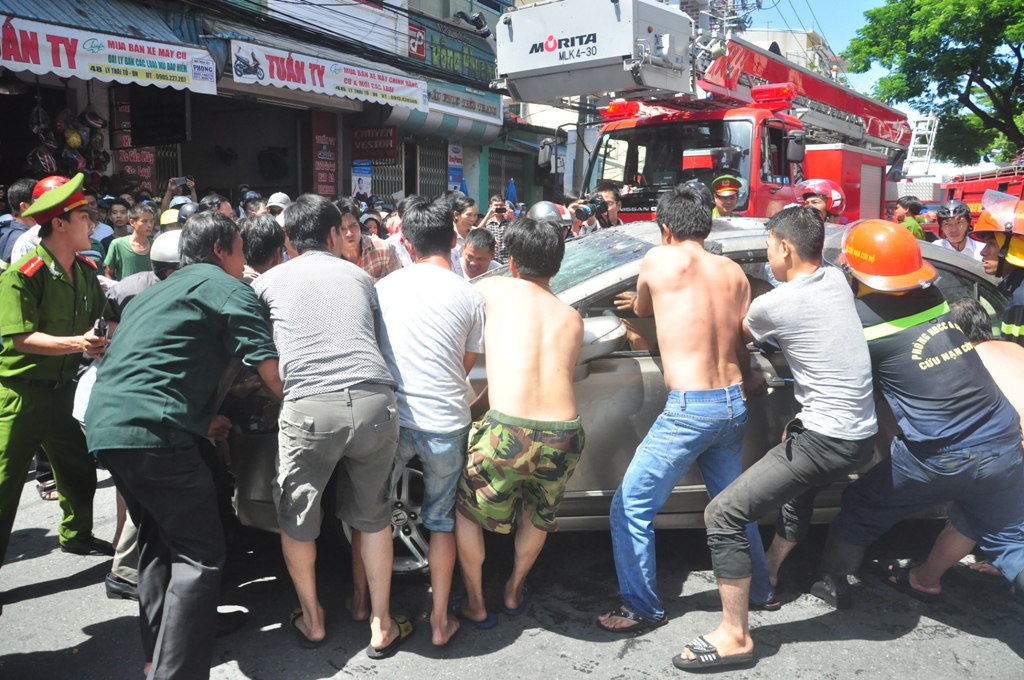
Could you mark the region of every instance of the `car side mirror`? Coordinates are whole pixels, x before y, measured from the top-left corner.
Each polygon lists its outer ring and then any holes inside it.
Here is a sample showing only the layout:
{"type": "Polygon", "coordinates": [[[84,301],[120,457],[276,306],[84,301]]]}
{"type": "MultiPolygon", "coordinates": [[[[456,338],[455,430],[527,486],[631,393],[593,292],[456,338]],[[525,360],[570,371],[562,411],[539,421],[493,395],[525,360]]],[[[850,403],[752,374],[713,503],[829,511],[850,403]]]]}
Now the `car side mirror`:
{"type": "Polygon", "coordinates": [[[806,136],[804,131],[800,130],[793,130],[786,137],[786,157],[789,162],[796,163],[802,163],[805,158],[805,149],[806,151],[805,140],[806,136]]]}
{"type": "Polygon", "coordinates": [[[574,381],[581,380],[589,375],[589,362],[608,355],[622,348],[626,341],[626,327],[622,320],[617,317],[607,316],[598,316],[584,319],[584,333],[582,345],[574,372],[574,381]]]}

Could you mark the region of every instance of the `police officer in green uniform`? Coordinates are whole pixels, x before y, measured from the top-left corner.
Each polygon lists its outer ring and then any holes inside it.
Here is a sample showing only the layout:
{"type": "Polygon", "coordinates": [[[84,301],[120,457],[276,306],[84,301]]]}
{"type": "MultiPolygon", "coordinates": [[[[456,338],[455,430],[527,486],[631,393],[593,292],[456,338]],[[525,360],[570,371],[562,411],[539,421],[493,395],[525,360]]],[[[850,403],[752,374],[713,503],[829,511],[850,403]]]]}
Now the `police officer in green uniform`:
{"type": "Polygon", "coordinates": [[[81,427],[72,417],[75,380],[83,353],[97,358],[106,350],[107,340],[92,331],[96,319],[109,314],[106,297],[96,277],[97,266],[77,251],[89,250],[93,222],[81,190],[84,174],[70,180],[61,178],[24,213],[40,223],[42,243],[0,275],[0,332],[3,338],[0,353],[0,564],[5,556],[30,461],[40,444],[51,461],[63,515],[58,538],[63,552],[85,555],[113,555],[112,545],[92,536],[93,516],[92,504],[97,482],[95,461],[89,453],[81,427]]]}

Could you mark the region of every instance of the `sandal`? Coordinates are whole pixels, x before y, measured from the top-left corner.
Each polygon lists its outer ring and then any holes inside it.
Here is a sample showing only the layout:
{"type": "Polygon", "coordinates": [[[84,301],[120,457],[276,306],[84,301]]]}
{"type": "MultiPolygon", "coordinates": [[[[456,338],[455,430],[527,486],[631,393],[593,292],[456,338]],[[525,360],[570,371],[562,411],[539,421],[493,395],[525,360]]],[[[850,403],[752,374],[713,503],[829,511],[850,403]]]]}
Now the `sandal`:
{"type": "Polygon", "coordinates": [[[463,599],[457,598],[448,605],[450,610],[459,620],[467,622],[476,628],[482,630],[490,629],[496,626],[498,622],[496,616],[491,612],[487,612],[486,618],[481,621],[473,620],[463,613],[463,599]]]}
{"type": "Polygon", "coordinates": [[[522,588],[522,594],[523,598],[519,606],[515,608],[510,608],[507,606],[503,606],[504,613],[509,616],[517,616],[522,614],[530,598],[532,592],[529,583],[525,582],[522,588]]]}
{"type": "Polygon", "coordinates": [[[604,630],[612,633],[623,634],[641,633],[642,632],[662,627],[668,623],[667,614],[660,619],[652,619],[627,609],[624,605],[618,610],[611,610],[601,615],[606,616],[610,616],[623,619],[634,622],[636,624],[630,627],[618,628],[607,626],[604,622],[599,619],[597,625],[604,630]]]}
{"type": "Polygon", "coordinates": [[[710,668],[733,665],[749,664],[754,661],[754,654],[750,653],[726,656],[719,655],[716,647],[707,642],[704,636],[699,636],[684,646],[695,654],[695,659],[684,658],[681,654],[673,657],[672,662],[676,668],[689,672],[700,671],[710,668]]]}
{"type": "MultiPolygon", "coordinates": [[[[295,633],[301,647],[305,649],[316,649],[320,647],[327,638],[326,627],[324,638],[317,640],[311,640],[297,627],[296,623],[298,619],[302,618],[303,614],[303,610],[300,606],[291,613],[289,621],[291,627],[295,633]]],[[[326,620],[326,611],[325,618],[326,620]]]]}
{"type": "Polygon", "coordinates": [[[402,644],[415,632],[411,622],[404,615],[396,614],[391,617],[399,627],[401,634],[385,647],[380,649],[376,649],[370,645],[366,648],[365,652],[368,657],[375,660],[379,660],[387,658],[394,655],[402,644]]]}
{"type": "Polygon", "coordinates": [[[56,484],[54,480],[51,480],[46,482],[37,482],[37,490],[41,499],[45,501],[55,501],[59,499],[59,493],[56,488],[56,484]]]}
{"type": "Polygon", "coordinates": [[[883,572],[878,575],[883,584],[925,603],[934,603],[941,595],[922,591],[914,588],[910,581],[910,569],[901,567],[895,562],[889,562],[884,565],[883,572]]]}

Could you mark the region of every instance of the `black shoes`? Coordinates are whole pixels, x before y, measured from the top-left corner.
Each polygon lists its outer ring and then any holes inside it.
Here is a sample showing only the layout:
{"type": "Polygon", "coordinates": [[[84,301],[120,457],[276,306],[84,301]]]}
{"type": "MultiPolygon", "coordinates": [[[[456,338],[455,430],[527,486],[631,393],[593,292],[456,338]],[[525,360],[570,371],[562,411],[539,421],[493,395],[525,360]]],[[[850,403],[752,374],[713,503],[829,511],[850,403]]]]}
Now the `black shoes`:
{"type": "Polygon", "coordinates": [[[810,594],[824,601],[835,609],[846,610],[852,608],[852,596],[848,580],[846,575],[829,574],[825,573],[820,581],[816,582],[811,586],[810,594]]]}
{"type": "Polygon", "coordinates": [[[75,540],[61,545],[61,551],[67,553],[84,556],[106,556],[110,557],[114,556],[114,547],[108,542],[92,536],[84,538],[75,540]]]}
{"type": "Polygon", "coordinates": [[[139,601],[138,586],[112,573],[108,573],[105,578],[105,588],[108,599],[123,599],[139,601]]]}

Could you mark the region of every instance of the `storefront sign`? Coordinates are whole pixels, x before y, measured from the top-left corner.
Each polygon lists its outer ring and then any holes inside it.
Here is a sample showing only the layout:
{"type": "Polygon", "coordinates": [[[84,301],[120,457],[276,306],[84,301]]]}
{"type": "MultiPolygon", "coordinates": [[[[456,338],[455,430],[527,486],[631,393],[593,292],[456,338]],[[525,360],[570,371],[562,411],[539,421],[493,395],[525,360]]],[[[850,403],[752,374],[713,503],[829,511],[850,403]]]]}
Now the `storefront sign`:
{"type": "Polygon", "coordinates": [[[352,158],[362,160],[397,160],[397,126],[392,126],[366,127],[357,127],[352,129],[352,158]]]}
{"type": "Polygon", "coordinates": [[[358,201],[369,202],[372,192],[372,162],[368,160],[353,161],[352,168],[352,196],[358,201]]]}
{"type": "Polygon", "coordinates": [[[207,51],[196,48],[152,42],[36,22],[5,16],[2,28],[2,46],[0,50],[0,65],[15,71],[27,71],[41,75],[51,73],[63,78],[96,79],[107,82],[132,83],[189,90],[205,94],[216,94],[214,63],[207,51]]]}
{"type": "Polygon", "coordinates": [[[461,145],[449,144],[448,149],[448,189],[453,190],[460,190],[463,182],[463,159],[464,161],[463,149],[461,145]]]}
{"type": "Polygon", "coordinates": [[[311,114],[311,126],[313,142],[314,180],[312,193],[332,200],[338,197],[337,169],[338,165],[337,115],[329,112],[314,110],[311,114]]]}
{"type": "Polygon", "coordinates": [[[435,67],[471,78],[485,84],[495,77],[495,58],[485,40],[471,32],[420,14],[411,14],[408,27],[409,45],[408,56],[424,61],[435,67]]]}
{"type": "Polygon", "coordinates": [[[254,84],[282,87],[323,94],[427,111],[427,87],[425,82],[404,76],[382,72],[261,46],[246,42],[231,41],[232,73],[236,83],[254,84]]]}
{"type": "Polygon", "coordinates": [[[146,189],[151,192],[155,192],[154,182],[155,178],[156,152],[155,147],[140,147],[131,149],[123,149],[115,152],[116,170],[123,173],[133,180],[137,181],[136,190],[146,189]]]}
{"type": "Polygon", "coordinates": [[[428,87],[430,110],[473,119],[499,126],[503,125],[501,96],[499,95],[453,84],[431,81],[428,87]]]}

